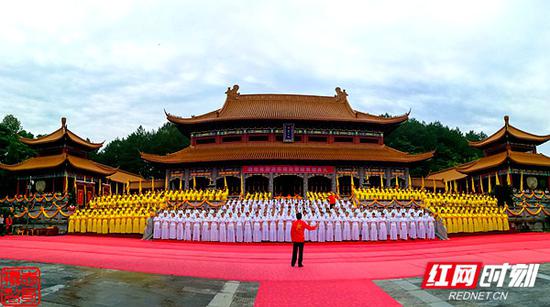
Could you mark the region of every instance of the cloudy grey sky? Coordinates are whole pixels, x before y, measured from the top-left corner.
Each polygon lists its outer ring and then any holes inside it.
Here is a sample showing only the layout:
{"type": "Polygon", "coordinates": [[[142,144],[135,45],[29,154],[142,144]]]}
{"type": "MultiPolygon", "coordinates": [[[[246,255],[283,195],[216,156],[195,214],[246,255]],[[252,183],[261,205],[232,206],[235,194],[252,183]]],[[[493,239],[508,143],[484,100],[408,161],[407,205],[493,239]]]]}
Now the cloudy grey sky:
{"type": "MultiPolygon", "coordinates": [[[[127,135],[141,125],[148,129],[157,128],[166,121],[163,110],[182,116],[204,113],[220,107],[225,99],[224,91],[232,84],[240,84],[240,93],[295,93],[333,95],[336,85],[346,89],[353,107],[364,112],[401,114],[412,108],[412,117],[428,122],[438,120],[449,126],[492,133],[503,124],[503,116],[508,113],[514,126],[538,134],[550,134],[550,2],[546,1],[340,1],[116,1],[13,1],[0,3],[0,117],[12,113],[21,120],[25,128],[36,134],[50,132],[59,127],[60,117],[66,116],[72,130],[94,141],[110,140],[127,135]]],[[[550,143],[540,149],[550,155],[550,143]]]]}

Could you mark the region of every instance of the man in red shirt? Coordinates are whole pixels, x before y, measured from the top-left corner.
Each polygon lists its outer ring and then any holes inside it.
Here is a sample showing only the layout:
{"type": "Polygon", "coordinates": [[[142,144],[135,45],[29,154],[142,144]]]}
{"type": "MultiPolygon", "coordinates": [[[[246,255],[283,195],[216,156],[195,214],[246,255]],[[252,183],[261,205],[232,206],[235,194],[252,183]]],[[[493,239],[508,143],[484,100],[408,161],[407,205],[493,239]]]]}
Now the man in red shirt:
{"type": "Polygon", "coordinates": [[[304,237],[304,233],[305,229],[311,230],[315,230],[318,226],[309,226],[306,222],[302,221],[302,214],[297,212],[296,216],[296,220],[292,223],[291,232],[291,237],[293,244],[293,250],[291,266],[294,267],[298,257],[298,267],[303,267],[302,261],[303,261],[304,237]]]}
{"type": "Polygon", "coordinates": [[[336,202],[336,195],[332,193],[328,196],[328,197],[330,208],[331,209],[333,209],[336,202]]]}

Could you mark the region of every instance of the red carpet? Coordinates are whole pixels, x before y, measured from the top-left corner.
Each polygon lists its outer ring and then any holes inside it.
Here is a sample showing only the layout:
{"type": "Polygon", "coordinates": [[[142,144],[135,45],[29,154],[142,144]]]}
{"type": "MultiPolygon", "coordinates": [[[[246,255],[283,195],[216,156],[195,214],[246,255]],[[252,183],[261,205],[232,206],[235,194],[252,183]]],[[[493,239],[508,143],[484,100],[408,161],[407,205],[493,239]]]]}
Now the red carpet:
{"type": "Polygon", "coordinates": [[[291,268],[289,264],[290,244],[228,244],[190,243],[166,241],[145,242],[138,239],[84,236],[30,237],[13,236],[0,238],[1,258],[28,260],[153,273],[260,282],[260,287],[256,301],[257,306],[320,305],[331,305],[336,306],[398,304],[370,280],[419,276],[424,273],[425,265],[428,261],[480,261],[488,263],[550,262],[550,233],[521,233],[517,234],[501,234],[454,238],[448,241],[420,241],[365,243],[306,243],[304,268],[291,268]]]}

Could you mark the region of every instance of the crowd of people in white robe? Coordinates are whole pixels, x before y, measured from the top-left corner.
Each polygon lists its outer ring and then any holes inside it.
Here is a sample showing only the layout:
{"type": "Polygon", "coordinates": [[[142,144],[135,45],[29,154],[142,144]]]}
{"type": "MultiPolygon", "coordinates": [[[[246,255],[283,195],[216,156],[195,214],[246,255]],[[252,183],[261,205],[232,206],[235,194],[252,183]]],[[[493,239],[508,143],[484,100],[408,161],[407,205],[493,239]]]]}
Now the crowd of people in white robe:
{"type": "Polygon", "coordinates": [[[395,207],[379,209],[366,207],[356,207],[348,200],[339,200],[331,207],[328,200],[278,199],[268,200],[229,200],[226,204],[216,209],[193,208],[182,210],[160,210],[153,220],[153,238],[192,241],[237,242],[291,242],[290,230],[297,212],[302,212],[304,221],[318,226],[316,230],[305,232],[305,240],[313,242],[352,241],[365,241],[421,239],[435,239],[435,221],[432,214],[420,208],[403,208],[395,207]]]}

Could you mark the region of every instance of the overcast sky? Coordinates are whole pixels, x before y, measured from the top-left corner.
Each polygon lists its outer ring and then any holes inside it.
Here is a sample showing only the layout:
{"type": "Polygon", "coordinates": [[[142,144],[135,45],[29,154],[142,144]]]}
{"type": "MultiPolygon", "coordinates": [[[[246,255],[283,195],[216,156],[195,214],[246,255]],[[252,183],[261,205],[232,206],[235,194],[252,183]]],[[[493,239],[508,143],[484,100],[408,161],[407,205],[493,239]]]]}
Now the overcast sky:
{"type": "MultiPolygon", "coordinates": [[[[412,109],[411,117],[428,122],[435,121],[466,131],[471,129],[491,134],[503,125],[503,115],[508,114],[513,125],[536,134],[550,134],[550,1],[356,1],[348,3],[344,1],[152,1],[136,2],[112,1],[5,1],[0,4],[0,117],[12,113],[21,120],[25,128],[36,134],[47,133],[59,128],[61,116],[66,116],[71,130],[96,142],[125,136],[141,125],[152,130],[167,122],[163,110],[183,116],[200,114],[222,107],[227,86],[239,84],[241,93],[293,93],[333,95],[336,85],[347,90],[350,102],[355,109],[375,114],[402,114],[412,109]]],[[[550,155],[550,143],[540,149],[550,155]]]]}

